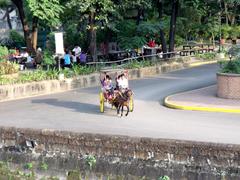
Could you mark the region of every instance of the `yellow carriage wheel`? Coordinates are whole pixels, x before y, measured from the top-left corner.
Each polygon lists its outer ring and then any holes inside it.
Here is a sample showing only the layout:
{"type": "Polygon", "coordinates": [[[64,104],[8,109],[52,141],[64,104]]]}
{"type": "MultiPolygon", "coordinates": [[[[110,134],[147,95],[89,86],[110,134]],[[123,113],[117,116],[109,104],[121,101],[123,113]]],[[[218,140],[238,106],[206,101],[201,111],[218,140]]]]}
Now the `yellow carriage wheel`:
{"type": "Polygon", "coordinates": [[[133,112],[134,106],[133,100],[133,96],[131,96],[129,102],[129,111],[132,112],[133,112]]]}
{"type": "Polygon", "coordinates": [[[103,92],[101,92],[99,93],[100,101],[100,112],[103,113],[104,111],[104,97],[103,92]]]}

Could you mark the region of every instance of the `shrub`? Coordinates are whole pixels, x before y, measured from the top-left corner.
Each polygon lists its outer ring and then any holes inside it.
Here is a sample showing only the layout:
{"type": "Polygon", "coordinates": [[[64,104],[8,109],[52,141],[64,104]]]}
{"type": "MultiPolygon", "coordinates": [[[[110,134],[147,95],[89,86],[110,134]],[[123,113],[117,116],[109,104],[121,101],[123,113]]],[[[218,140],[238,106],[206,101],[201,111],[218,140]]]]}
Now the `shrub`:
{"type": "Polygon", "coordinates": [[[11,30],[9,36],[9,38],[12,42],[12,46],[18,47],[19,48],[25,46],[25,42],[24,37],[15,30],[11,30]]]}
{"type": "Polygon", "coordinates": [[[92,73],[96,71],[97,70],[93,67],[89,66],[73,65],[72,70],[75,76],[76,75],[84,75],[92,73]]]}
{"type": "Polygon", "coordinates": [[[144,67],[152,66],[153,64],[153,62],[149,60],[142,60],[140,61],[134,60],[132,61],[131,61],[123,66],[125,68],[129,69],[133,69],[137,68],[138,69],[144,67]]]}
{"type": "Polygon", "coordinates": [[[9,61],[4,61],[0,62],[0,75],[10,74],[17,73],[19,69],[19,65],[14,63],[10,63],[9,61]]]}
{"type": "Polygon", "coordinates": [[[13,45],[13,41],[8,37],[4,37],[6,38],[1,38],[0,41],[0,45],[3,46],[12,47],[13,45]]]}
{"type": "Polygon", "coordinates": [[[240,58],[230,61],[226,62],[220,62],[221,70],[222,73],[227,73],[240,74],[240,58]]]}
{"type": "Polygon", "coordinates": [[[196,57],[203,58],[201,59],[211,60],[215,58],[216,57],[216,53],[214,52],[207,52],[209,53],[200,54],[196,54],[196,57]]]}
{"type": "Polygon", "coordinates": [[[240,45],[236,45],[232,46],[228,51],[228,54],[232,54],[231,55],[236,57],[240,57],[240,45]]]}
{"type": "Polygon", "coordinates": [[[43,60],[42,64],[48,66],[48,70],[50,65],[54,65],[55,64],[55,60],[51,52],[46,50],[46,52],[45,50],[43,56],[43,60]]]}
{"type": "Polygon", "coordinates": [[[6,60],[8,56],[9,52],[8,53],[8,48],[4,46],[0,46],[0,61],[6,60]]]}

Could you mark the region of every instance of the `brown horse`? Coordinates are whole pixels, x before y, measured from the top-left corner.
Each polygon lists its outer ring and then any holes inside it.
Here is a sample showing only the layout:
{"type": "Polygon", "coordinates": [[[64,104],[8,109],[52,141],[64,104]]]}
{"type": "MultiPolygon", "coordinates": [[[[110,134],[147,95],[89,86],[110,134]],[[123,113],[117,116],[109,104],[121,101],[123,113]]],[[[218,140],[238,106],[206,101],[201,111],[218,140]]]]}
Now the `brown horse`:
{"type": "Polygon", "coordinates": [[[120,92],[120,90],[117,94],[116,92],[116,97],[114,99],[112,103],[112,105],[116,107],[118,116],[123,116],[123,112],[124,106],[127,108],[127,112],[126,112],[125,116],[127,116],[129,112],[129,102],[130,98],[133,94],[133,92],[132,91],[128,89],[129,90],[127,90],[124,92],[120,92]],[[121,113],[120,115],[120,111],[121,109],[121,113]]]}

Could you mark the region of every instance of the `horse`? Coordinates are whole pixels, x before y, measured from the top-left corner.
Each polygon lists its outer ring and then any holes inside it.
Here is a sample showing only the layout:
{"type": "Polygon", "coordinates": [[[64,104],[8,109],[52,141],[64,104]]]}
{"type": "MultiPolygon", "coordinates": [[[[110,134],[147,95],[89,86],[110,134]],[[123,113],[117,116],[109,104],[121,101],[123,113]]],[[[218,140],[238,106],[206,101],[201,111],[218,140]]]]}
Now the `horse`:
{"type": "Polygon", "coordinates": [[[119,116],[123,116],[123,112],[124,106],[127,108],[127,112],[126,112],[125,116],[127,116],[129,112],[129,102],[130,98],[133,94],[132,90],[129,89],[123,92],[119,91],[120,92],[116,93],[116,96],[112,102],[112,105],[116,107],[117,111],[117,115],[119,116]],[[120,115],[120,111],[121,109],[121,113],[120,115]]]}

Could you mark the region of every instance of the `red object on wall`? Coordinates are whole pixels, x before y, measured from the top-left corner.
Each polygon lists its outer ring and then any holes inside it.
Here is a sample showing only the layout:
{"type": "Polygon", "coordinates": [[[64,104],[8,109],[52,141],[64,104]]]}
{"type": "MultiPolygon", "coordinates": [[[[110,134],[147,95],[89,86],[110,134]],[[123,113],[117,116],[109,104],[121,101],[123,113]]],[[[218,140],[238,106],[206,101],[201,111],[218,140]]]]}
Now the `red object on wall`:
{"type": "Polygon", "coordinates": [[[151,47],[155,47],[156,46],[155,41],[156,40],[151,40],[148,42],[148,46],[151,47]]]}

